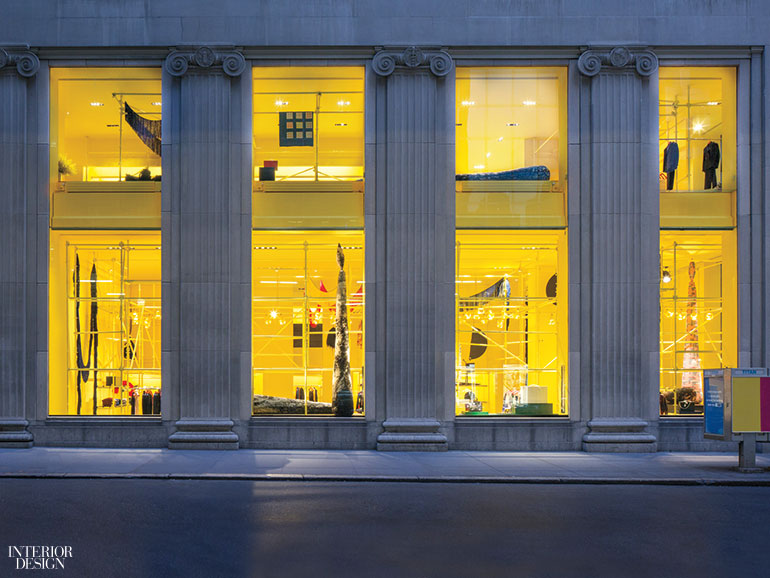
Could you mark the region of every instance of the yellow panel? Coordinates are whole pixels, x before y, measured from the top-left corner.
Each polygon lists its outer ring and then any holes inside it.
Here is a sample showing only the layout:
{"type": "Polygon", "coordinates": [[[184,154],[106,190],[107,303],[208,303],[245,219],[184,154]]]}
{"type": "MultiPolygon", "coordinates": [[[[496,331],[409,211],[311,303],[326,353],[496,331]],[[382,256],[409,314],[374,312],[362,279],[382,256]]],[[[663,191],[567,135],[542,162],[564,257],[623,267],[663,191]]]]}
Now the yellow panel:
{"type": "Polygon", "coordinates": [[[760,382],[760,378],[756,377],[733,377],[732,382],[732,428],[733,432],[761,432],[760,382]]]}
{"type": "Polygon", "coordinates": [[[363,193],[310,193],[290,192],[288,193],[255,193],[253,197],[253,228],[258,229],[363,229],[364,224],[363,209],[363,193]]]}
{"type": "Polygon", "coordinates": [[[458,229],[481,228],[550,228],[566,226],[565,199],[563,193],[456,193],[456,225],[458,229]]]}
{"type": "MultiPolygon", "coordinates": [[[[123,193],[118,192],[98,193],[87,192],[83,193],[55,192],[53,196],[51,224],[53,229],[161,229],[161,193],[157,192],[145,192],[123,193]]],[[[134,183],[108,183],[113,186],[130,185],[134,183]]],[[[148,185],[158,187],[159,183],[148,183],[148,185]]],[[[99,183],[83,183],[91,185],[99,183]]]]}
{"type": "Polygon", "coordinates": [[[660,223],[662,228],[727,228],[736,226],[734,209],[735,203],[735,192],[684,192],[667,192],[660,195],[660,223]]]}

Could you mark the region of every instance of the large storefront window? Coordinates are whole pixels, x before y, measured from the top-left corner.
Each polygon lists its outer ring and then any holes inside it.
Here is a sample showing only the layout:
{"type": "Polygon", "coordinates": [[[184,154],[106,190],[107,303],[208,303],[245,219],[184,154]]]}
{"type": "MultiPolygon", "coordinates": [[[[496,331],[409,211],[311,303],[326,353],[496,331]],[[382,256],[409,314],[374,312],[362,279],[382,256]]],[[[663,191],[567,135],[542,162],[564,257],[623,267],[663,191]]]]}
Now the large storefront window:
{"type": "Polygon", "coordinates": [[[133,416],[161,414],[161,340],[160,161],[160,70],[132,68],[56,68],[51,70],[51,207],[49,301],[49,414],[59,415],[133,416]]]}
{"type": "Polygon", "coordinates": [[[461,415],[559,416],[568,414],[567,359],[566,143],[566,68],[461,68],[457,70],[456,103],[457,188],[456,281],[456,414],[461,415]]]}
{"type": "Polygon", "coordinates": [[[661,236],[660,307],[660,414],[667,416],[703,414],[703,370],[735,366],[737,362],[737,256],[735,227],[737,178],[736,111],[736,69],[732,67],[661,67],[659,74],[659,123],[661,236]]]}
{"type": "Polygon", "coordinates": [[[703,413],[703,370],[737,366],[737,330],[735,239],[734,231],[716,232],[688,231],[661,233],[661,351],[661,384],[660,411],[662,415],[690,415],[703,413]]]}
{"type": "Polygon", "coordinates": [[[252,279],[252,322],[253,414],[260,415],[364,415],[364,247],[363,214],[364,118],[363,67],[272,67],[254,69],[254,195],[252,279]]]}

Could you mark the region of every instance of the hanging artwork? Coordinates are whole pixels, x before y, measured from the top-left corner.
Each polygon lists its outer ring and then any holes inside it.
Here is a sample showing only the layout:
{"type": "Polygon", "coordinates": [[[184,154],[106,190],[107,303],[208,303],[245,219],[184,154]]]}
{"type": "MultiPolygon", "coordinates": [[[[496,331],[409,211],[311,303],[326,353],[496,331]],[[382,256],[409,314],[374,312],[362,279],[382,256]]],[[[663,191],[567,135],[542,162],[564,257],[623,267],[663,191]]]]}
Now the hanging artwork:
{"type": "Polygon", "coordinates": [[[313,146],[314,142],[314,112],[279,112],[279,146],[283,147],[298,146],[313,146]]]}
{"type": "Polygon", "coordinates": [[[348,329],[348,315],[346,297],[346,277],[344,269],[344,254],[342,248],[338,243],[337,254],[337,261],[339,268],[336,301],[336,328],[333,377],[332,411],[336,416],[349,417],[353,415],[354,407],[350,366],[349,338],[348,329]]]}
{"type": "Polygon", "coordinates": [[[127,102],[124,104],[125,112],[124,116],[127,124],[131,127],[143,143],[157,155],[161,156],[161,120],[153,120],[142,116],[135,112],[127,102]]]}

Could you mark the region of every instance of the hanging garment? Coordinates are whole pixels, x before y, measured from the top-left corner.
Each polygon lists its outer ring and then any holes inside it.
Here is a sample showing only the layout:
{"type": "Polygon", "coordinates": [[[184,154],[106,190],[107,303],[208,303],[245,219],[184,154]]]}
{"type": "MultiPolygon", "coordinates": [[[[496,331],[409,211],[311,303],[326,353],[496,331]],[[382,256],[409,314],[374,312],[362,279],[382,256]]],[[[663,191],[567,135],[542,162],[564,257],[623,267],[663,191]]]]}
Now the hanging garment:
{"type": "Polygon", "coordinates": [[[703,170],[705,174],[704,183],[704,189],[709,189],[717,187],[716,170],[719,166],[721,157],[720,152],[719,145],[710,140],[703,152],[703,170]]]}
{"type": "Polygon", "coordinates": [[[146,391],[142,393],[142,415],[148,415],[152,414],[152,394],[146,391]]]}
{"type": "Polygon", "coordinates": [[[357,395],[357,398],[355,412],[358,413],[364,413],[364,396],[363,391],[359,391],[357,395]]]}
{"type": "Polygon", "coordinates": [[[91,345],[93,345],[93,413],[95,416],[97,412],[97,378],[98,356],[98,312],[97,289],[97,276],[95,262],[92,266],[91,277],[91,313],[90,326],[89,349],[89,357],[91,350],[91,345]]]}
{"type": "Polygon", "coordinates": [[[161,414],[161,396],[160,392],[155,392],[152,396],[152,414],[161,414]]]}
{"type": "Polygon", "coordinates": [[[679,150],[677,142],[670,141],[664,150],[663,170],[667,175],[667,190],[673,190],[675,172],[678,167],[679,155],[679,150]]]}
{"type": "Polygon", "coordinates": [[[302,387],[296,387],[295,390],[295,399],[298,400],[303,400],[305,399],[304,388],[302,387]]]}
{"type": "Polygon", "coordinates": [[[78,369],[76,378],[77,396],[77,414],[80,415],[82,398],[81,383],[87,381],[88,377],[88,371],[79,371],[86,367],[83,361],[80,316],[80,266],[79,257],[76,253],[75,260],[75,269],[73,273],[73,281],[75,297],[75,320],[76,342],[76,364],[78,369]]]}

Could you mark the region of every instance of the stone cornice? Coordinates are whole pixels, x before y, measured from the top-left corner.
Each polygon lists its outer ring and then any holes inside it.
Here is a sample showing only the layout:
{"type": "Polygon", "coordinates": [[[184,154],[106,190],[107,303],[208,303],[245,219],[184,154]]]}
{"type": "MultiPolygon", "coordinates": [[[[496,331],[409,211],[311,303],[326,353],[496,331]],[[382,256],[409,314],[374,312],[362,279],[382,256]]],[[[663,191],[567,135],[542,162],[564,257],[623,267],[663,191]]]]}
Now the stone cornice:
{"type": "Polygon", "coordinates": [[[179,47],[172,49],[165,61],[165,68],[169,74],[179,77],[183,76],[191,66],[203,69],[221,66],[225,74],[232,77],[240,76],[246,68],[245,58],[242,53],[231,46],[198,46],[194,47],[179,47]]]}
{"type": "Polygon", "coordinates": [[[641,76],[651,76],[658,68],[658,59],[655,53],[648,49],[641,49],[619,46],[609,49],[590,49],[583,52],[578,59],[578,69],[585,76],[592,77],[597,75],[604,68],[620,70],[635,67],[637,73],[641,76]]]}
{"type": "Polygon", "coordinates": [[[28,45],[12,46],[0,47],[0,69],[10,65],[15,65],[19,75],[26,78],[30,78],[36,75],[40,67],[40,62],[38,56],[30,50],[28,45]]]}
{"type": "Polygon", "coordinates": [[[421,48],[412,46],[405,48],[396,48],[378,49],[372,60],[372,68],[376,74],[386,77],[393,73],[397,68],[408,69],[415,69],[427,67],[435,76],[440,77],[446,76],[452,69],[454,65],[452,58],[446,50],[435,48],[421,48]]]}

